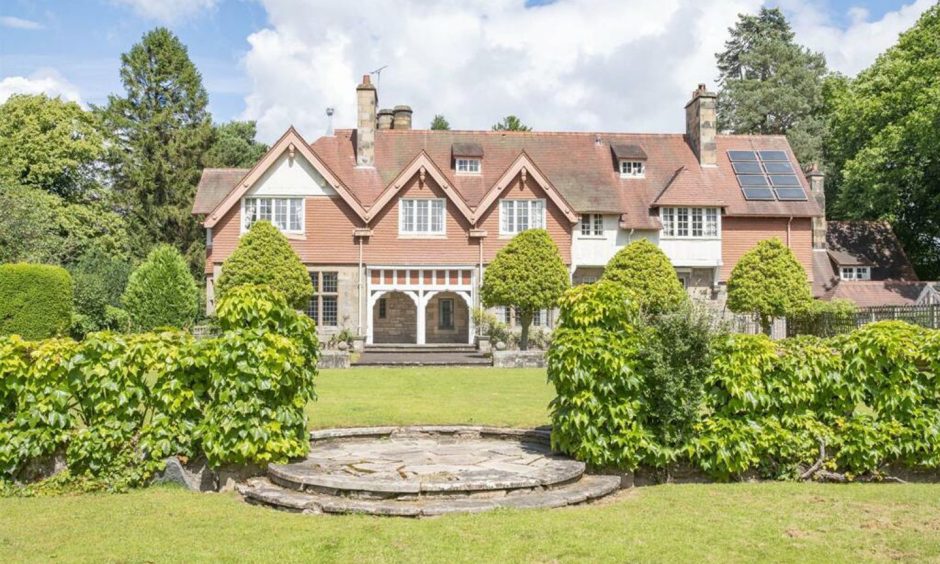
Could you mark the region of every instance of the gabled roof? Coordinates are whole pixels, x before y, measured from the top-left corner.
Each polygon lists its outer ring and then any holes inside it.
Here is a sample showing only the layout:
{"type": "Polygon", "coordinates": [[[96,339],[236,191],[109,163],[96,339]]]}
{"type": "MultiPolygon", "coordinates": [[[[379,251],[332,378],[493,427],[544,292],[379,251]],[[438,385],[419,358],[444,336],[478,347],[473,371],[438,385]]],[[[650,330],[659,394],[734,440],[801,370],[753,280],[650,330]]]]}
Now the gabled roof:
{"type": "Polygon", "coordinates": [[[572,223],[578,222],[578,216],[564,198],[539,169],[528,155],[524,152],[511,164],[483,198],[475,210],[475,219],[479,219],[494,202],[516,176],[521,174],[524,182],[530,177],[536,182],[553,202],[572,223]]]}
{"type": "Polygon", "coordinates": [[[647,154],[640,145],[629,143],[612,143],[611,148],[615,157],[620,160],[647,160],[647,154]]]}
{"type": "Polygon", "coordinates": [[[469,222],[474,223],[473,212],[459,194],[454,190],[449,181],[440,169],[423,150],[396,178],[391,181],[384,191],[365,213],[364,220],[367,222],[378,215],[383,208],[388,204],[405,185],[407,181],[418,174],[423,182],[425,175],[430,175],[441,188],[445,194],[469,222]]]}
{"type": "MultiPolygon", "coordinates": [[[[295,154],[304,157],[311,165],[355,212],[360,218],[364,218],[365,211],[358,199],[349,191],[310,148],[292,125],[255,166],[250,169],[233,188],[208,214],[204,222],[204,227],[211,228],[216,224],[228,210],[238,203],[240,199],[244,196],[278,158],[287,151],[293,159],[295,154]]],[[[199,199],[199,189],[197,188],[197,202],[199,199]]],[[[196,211],[195,206],[192,213],[201,213],[196,211]]]]}
{"type": "Polygon", "coordinates": [[[235,168],[205,168],[202,173],[197,189],[192,212],[194,214],[209,214],[230,193],[237,182],[246,175],[249,169],[235,168]]]}
{"type": "MultiPolygon", "coordinates": [[[[292,144],[319,171],[361,218],[373,217],[390,199],[388,188],[423,169],[440,184],[454,190],[451,200],[469,209],[469,217],[480,217],[481,210],[492,204],[494,190],[514,166],[521,166],[568,214],[599,213],[620,215],[620,225],[627,229],[660,229],[654,207],[665,205],[722,206],[729,216],[813,217],[823,215],[813,197],[803,201],[745,201],[726,154],[730,150],[783,150],[796,162],[784,136],[717,136],[718,166],[701,166],[682,134],[658,134],[393,130],[376,130],[374,167],[356,167],[355,130],[337,130],[334,136],[325,136],[306,146],[292,127],[261,161],[239,181],[232,183],[232,190],[206,220],[207,227],[219,219],[221,211],[232,206],[272,161],[292,144]],[[628,151],[629,146],[639,147],[647,157],[643,178],[621,178],[614,147],[628,151]],[[476,144],[484,155],[480,174],[456,175],[451,158],[456,147],[464,147],[476,144]]],[[[200,185],[197,202],[212,201],[219,190],[208,180],[200,185]]],[[[237,175],[234,171],[230,177],[219,177],[218,185],[237,175]]],[[[800,175],[800,182],[809,194],[809,184],[800,175]]],[[[205,203],[193,211],[204,214],[205,203]]]]}
{"type": "Polygon", "coordinates": [[[872,280],[919,280],[900,242],[887,222],[875,221],[829,221],[827,225],[827,242],[831,259],[838,266],[872,266],[872,280]]]}
{"type": "Polygon", "coordinates": [[[484,154],[482,146],[478,143],[472,142],[466,142],[464,143],[454,143],[452,146],[452,155],[455,157],[461,157],[482,158],[484,154]]]}

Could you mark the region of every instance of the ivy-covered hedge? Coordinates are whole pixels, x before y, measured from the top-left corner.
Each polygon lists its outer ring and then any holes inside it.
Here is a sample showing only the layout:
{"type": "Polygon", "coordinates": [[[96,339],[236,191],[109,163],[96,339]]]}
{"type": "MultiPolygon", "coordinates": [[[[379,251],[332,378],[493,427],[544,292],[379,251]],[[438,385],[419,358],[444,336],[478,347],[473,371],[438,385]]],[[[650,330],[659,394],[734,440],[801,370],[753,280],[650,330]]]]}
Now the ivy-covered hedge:
{"type": "Polygon", "coordinates": [[[711,363],[704,382],[704,394],[687,394],[699,403],[683,413],[696,413],[688,435],[664,432],[661,408],[645,391],[657,386],[662,371],[655,364],[663,355],[648,354],[657,333],[638,322],[628,296],[598,284],[571,290],[562,301],[561,323],[548,354],[550,378],[559,396],[552,402],[553,446],[595,466],[631,470],[641,466],[665,469],[678,462],[691,464],[718,479],[735,479],[749,474],[777,478],[807,478],[819,471],[832,472],[847,480],[862,475],[877,477],[888,465],[899,464],[918,469],[940,469],[940,332],[894,321],[869,324],[850,334],[830,338],[802,337],[776,342],[763,335],[718,335],[711,347],[711,363]],[[675,448],[662,437],[681,436],[684,442],[675,448]]]}
{"type": "Polygon", "coordinates": [[[73,305],[71,276],[66,270],[58,266],[20,263],[0,265],[0,335],[19,335],[26,339],[42,339],[64,334],[70,326],[73,305]]]}
{"type": "Polygon", "coordinates": [[[218,305],[223,332],[217,339],[197,341],[185,332],[170,331],[127,336],[108,332],[94,333],[80,343],[65,338],[30,343],[16,336],[0,338],[0,479],[29,479],[24,473],[31,463],[64,453],[71,476],[90,478],[108,488],[119,489],[146,483],[171,454],[192,457],[204,454],[212,465],[279,462],[306,453],[304,406],[312,399],[318,351],[311,320],[295,312],[278,292],[250,286],[235,290],[218,305]]]}

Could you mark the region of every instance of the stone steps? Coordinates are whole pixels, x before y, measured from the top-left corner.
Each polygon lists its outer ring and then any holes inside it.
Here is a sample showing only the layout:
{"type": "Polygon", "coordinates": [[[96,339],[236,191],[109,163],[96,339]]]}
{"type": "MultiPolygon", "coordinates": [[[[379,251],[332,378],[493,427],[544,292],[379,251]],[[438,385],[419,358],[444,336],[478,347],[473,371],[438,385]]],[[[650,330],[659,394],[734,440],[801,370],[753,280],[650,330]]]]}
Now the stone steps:
{"type": "Polygon", "coordinates": [[[266,478],[253,478],[238,489],[248,502],[288,511],[316,514],[360,514],[390,516],[427,517],[455,513],[475,513],[501,508],[526,509],[544,509],[561,507],[589,502],[615,492],[620,487],[620,478],[616,476],[594,475],[583,475],[577,481],[547,489],[512,491],[493,491],[486,497],[473,496],[440,498],[428,497],[407,500],[401,499],[365,499],[337,496],[316,492],[303,492],[278,486],[266,478]]]}
{"type": "Polygon", "coordinates": [[[473,350],[465,351],[460,350],[434,349],[423,350],[375,349],[367,348],[353,364],[355,366],[492,366],[492,359],[473,350]]]}

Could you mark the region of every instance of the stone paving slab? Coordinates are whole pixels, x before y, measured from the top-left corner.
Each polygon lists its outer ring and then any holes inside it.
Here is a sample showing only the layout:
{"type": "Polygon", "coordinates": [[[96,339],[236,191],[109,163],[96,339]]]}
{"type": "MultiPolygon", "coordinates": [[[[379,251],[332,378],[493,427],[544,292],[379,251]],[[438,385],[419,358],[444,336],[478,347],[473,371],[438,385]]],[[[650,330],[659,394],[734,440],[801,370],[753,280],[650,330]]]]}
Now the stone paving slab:
{"type": "Polygon", "coordinates": [[[493,432],[486,436],[472,427],[427,427],[364,429],[348,434],[345,440],[339,432],[319,433],[306,460],[290,464],[269,466],[268,473],[278,483],[300,490],[331,490],[372,493],[379,495],[400,494],[472,492],[505,489],[548,487],[576,480],[585,470],[584,464],[553,453],[542,441],[528,441],[525,434],[515,436],[510,439],[498,438],[493,432]]]}
{"type": "Polygon", "coordinates": [[[436,516],[452,513],[475,513],[500,508],[531,509],[560,507],[588,502],[610,494],[619,489],[620,481],[618,476],[584,475],[578,481],[551,489],[510,493],[502,497],[486,498],[469,497],[453,499],[443,498],[423,498],[409,501],[393,500],[367,500],[332,496],[320,493],[303,493],[277,486],[265,478],[253,478],[239,488],[248,501],[290,511],[309,513],[358,513],[374,515],[420,517],[436,516]]]}

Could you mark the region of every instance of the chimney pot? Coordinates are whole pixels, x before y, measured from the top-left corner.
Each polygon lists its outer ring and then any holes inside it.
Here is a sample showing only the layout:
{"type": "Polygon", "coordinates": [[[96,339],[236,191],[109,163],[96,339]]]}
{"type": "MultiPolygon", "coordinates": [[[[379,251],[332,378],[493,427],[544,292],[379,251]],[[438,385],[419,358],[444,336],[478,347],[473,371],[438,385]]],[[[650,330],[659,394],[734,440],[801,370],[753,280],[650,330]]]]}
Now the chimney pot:
{"type": "Polygon", "coordinates": [[[410,130],[412,127],[412,109],[406,105],[396,105],[394,109],[393,129],[400,130],[410,130]]]}
{"type": "Polygon", "coordinates": [[[387,109],[381,109],[378,111],[377,124],[377,130],[385,130],[392,129],[394,116],[394,110],[385,108],[387,109]]]}

